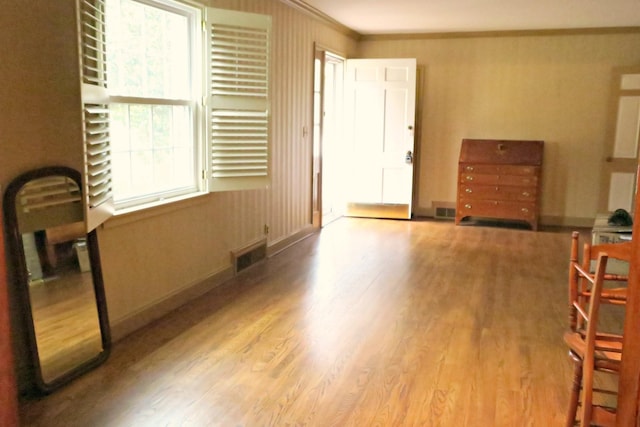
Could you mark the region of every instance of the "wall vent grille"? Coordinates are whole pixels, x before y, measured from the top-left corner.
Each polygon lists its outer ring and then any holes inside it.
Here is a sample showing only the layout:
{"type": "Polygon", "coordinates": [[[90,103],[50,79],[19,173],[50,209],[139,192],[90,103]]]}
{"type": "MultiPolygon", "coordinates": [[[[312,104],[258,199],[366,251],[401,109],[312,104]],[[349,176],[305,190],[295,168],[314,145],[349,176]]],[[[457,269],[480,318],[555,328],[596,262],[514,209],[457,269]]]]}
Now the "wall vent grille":
{"type": "Polygon", "coordinates": [[[265,259],[267,254],[267,248],[266,239],[255,244],[240,250],[232,252],[232,260],[234,268],[234,273],[237,274],[246,269],[265,259]]]}
{"type": "Polygon", "coordinates": [[[455,217],[456,212],[455,208],[441,207],[436,207],[435,210],[435,218],[440,219],[448,219],[452,220],[456,218],[455,217]]]}

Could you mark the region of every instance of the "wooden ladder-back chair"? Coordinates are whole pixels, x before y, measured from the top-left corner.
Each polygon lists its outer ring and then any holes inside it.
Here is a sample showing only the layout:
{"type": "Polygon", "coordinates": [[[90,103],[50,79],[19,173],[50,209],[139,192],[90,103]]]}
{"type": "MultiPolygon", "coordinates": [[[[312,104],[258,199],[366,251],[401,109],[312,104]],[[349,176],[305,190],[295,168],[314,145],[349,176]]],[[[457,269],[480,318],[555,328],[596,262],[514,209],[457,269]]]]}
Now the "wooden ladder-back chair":
{"type": "MultiPolygon", "coordinates": [[[[584,311],[591,292],[591,283],[579,275],[575,265],[579,265],[582,269],[593,277],[593,263],[597,260],[599,253],[606,252],[609,259],[629,262],[631,257],[631,242],[615,243],[609,243],[594,245],[587,243],[583,244],[581,262],[579,258],[580,243],[579,238],[579,232],[573,231],[572,236],[569,270],[569,328],[570,332],[584,331],[584,327],[580,326],[581,320],[578,316],[574,302],[578,302],[584,311]]],[[[600,298],[600,303],[621,305],[626,303],[626,284],[628,276],[619,272],[604,272],[604,280],[609,283],[615,283],[614,287],[603,289],[600,298]]],[[[573,385],[567,417],[566,426],[573,426],[576,416],[582,379],[582,359],[574,353],[569,352],[574,362],[574,376],[573,385]]]]}
{"type": "MultiPolygon", "coordinates": [[[[575,331],[578,327],[578,318],[574,307],[573,302],[579,299],[584,305],[590,296],[591,290],[584,278],[579,278],[576,271],[572,266],[576,263],[580,262],[578,258],[579,246],[579,232],[572,232],[572,239],[569,272],[569,318],[570,330],[575,331]]],[[[606,252],[609,260],[617,260],[629,263],[631,256],[631,241],[620,243],[609,243],[594,245],[586,242],[583,246],[582,260],[580,264],[583,270],[592,274],[593,268],[591,264],[597,260],[599,253],[606,252]]],[[[601,303],[621,305],[626,303],[628,273],[612,272],[606,271],[603,279],[607,282],[619,282],[620,286],[604,288],[601,297],[601,303]]],[[[610,261],[607,265],[611,265],[610,261]]]]}
{"type": "Polygon", "coordinates": [[[598,320],[600,305],[610,298],[603,289],[607,275],[606,270],[609,257],[607,253],[600,252],[597,259],[594,274],[590,270],[590,262],[586,269],[576,261],[572,261],[570,268],[570,276],[584,287],[584,292],[588,292],[588,297],[575,293],[571,304],[573,309],[577,314],[578,319],[575,323],[575,329],[571,329],[565,333],[564,339],[569,348],[571,356],[575,363],[574,379],[569,411],[566,426],[574,426],[581,387],[582,389],[582,403],[580,421],[580,426],[585,427],[594,424],[600,426],[615,426],[615,408],[610,408],[593,403],[594,393],[615,394],[615,391],[604,390],[594,388],[594,376],[597,371],[617,374],[619,371],[622,352],[622,336],[598,332],[598,320]]]}

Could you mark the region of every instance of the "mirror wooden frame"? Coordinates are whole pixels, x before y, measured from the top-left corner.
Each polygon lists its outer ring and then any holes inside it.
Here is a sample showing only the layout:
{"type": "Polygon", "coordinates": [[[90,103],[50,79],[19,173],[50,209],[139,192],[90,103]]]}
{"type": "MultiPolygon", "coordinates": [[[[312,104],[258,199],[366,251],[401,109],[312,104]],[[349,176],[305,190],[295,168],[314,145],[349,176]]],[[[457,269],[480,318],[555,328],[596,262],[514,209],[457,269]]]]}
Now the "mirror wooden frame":
{"type": "Polygon", "coordinates": [[[81,175],[78,171],[64,166],[54,166],[31,170],[16,177],[8,186],[5,192],[3,203],[9,260],[12,264],[12,277],[23,318],[31,361],[30,374],[34,385],[38,392],[47,394],[103,363],[108,358],[111,347],[111,339],[98,244],[97,232],[93,230],[86,235],[86,240],[96,301],[98,320],[101,335],[102,349],[94,358],[81,363],[63,374],[48,382],[44,380],[37,346],[35,329],[29,290],[29,277],[26,262],[22,236],[20,232],[16,208],[16,199],[23,186],[32,180],[54,176],[63,176],[71,179],[82,189],[81,175]]]}

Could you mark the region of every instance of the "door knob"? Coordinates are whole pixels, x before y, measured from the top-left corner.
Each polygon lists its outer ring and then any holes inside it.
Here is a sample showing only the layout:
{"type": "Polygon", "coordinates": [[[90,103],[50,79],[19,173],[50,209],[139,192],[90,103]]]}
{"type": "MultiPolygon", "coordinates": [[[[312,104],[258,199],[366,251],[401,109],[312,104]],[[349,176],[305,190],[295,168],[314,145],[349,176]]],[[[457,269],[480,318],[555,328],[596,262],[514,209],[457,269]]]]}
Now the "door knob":
{"type": "Polygon", "coordinates": [[[413,158],[412,151],[407,151],[406,155],[405,156],[405,163],[410,164],[414,163],[413,162],[413,158]]]}

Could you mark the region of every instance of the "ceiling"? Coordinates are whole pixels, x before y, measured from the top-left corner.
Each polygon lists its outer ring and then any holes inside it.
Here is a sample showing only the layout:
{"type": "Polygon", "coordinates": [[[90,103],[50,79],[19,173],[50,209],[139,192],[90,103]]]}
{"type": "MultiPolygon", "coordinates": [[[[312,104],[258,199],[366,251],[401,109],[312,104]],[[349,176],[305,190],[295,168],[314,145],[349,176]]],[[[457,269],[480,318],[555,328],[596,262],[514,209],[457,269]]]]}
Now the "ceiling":
{"type": "Polygon", "coordinates": [[[428,33],[527,30],[570,29],[624,27],[640,27],[640,0],[300,0],[360,34],[428,33]]]}

